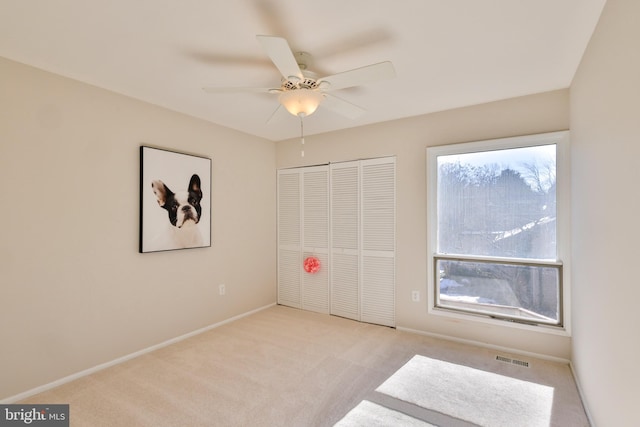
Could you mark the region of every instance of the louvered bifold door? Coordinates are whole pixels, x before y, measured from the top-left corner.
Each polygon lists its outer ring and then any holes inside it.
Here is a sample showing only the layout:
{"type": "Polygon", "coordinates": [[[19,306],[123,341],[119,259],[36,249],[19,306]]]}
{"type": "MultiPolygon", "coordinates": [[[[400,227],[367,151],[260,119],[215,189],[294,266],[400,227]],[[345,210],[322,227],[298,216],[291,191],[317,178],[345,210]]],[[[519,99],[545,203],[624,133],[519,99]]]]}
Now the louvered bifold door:
{"type": "Polygon", "coordinates": [[[359,221],[360,215],[359,192],[359,162],[346,162],[331,165],[331,271],[331,314],[356,320],[360,320],[359,262],[359,221]]]}
{"type": "Polygon", "coordinates": [[[302,174],[303,186],[303,194],[302,201],[303,211],[302,262],[309,257],[316,257],[320,263],[320,269],[315,272],[308,272],[304,270],[304,264],[300,264],[302,279],[302,309],[324,313],[329,313],[329,282],[330,266],[328,253],[329,231],[329,170],[328,166],[305,167],[302,174]]]}
{"type": "Polygon", "coordinates": [[[278,221],[278,267],[277,274],[278,278],[277,297],[279,304],[301,308],[301,187],[301,173],[297,170],[280,170],[278,174],[278,193],[277,197],[278,221]]]}
{"type": "Polygon", "coordinates": [[[373,323],[389,326],[395,326],[395,225],[396,213],[395,158],[361,160],[361,285],[361,321],[373,323]]]}

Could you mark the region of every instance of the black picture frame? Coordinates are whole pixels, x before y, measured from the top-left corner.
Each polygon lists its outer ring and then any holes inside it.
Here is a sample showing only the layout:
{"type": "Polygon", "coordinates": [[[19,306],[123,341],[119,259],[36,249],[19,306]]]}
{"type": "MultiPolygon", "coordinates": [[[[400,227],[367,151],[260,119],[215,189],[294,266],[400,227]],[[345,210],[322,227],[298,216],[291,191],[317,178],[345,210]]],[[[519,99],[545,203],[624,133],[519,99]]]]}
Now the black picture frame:
{"type": "Polygon", "coordinates": [[[211,158],[143,145],[140,149],[140,197],[139,252],[143,253],[211,247],[211,226],[212,220],[211,197],[212,179],[211,158]]]}

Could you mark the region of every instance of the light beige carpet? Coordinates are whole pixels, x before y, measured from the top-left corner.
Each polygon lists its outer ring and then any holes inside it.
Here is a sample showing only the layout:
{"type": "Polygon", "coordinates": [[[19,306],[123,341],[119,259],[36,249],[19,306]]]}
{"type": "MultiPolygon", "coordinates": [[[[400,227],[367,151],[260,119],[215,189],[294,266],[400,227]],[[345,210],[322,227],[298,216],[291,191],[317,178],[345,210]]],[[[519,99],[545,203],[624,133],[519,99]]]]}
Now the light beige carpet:
{"type": "Polygon", "coordinates": [[[412,417],[401,412],[393,410],[378,404],[364,400],[348,413],[345,417],[335,424],[336,427],[383,427],[392,426],[415,427],[437,427],[433,425],[412,417]]]}
{"type": "Polygon", "coordinates": [[[413,404],[482,426],[493,427],[511,427],[515,426],[546,427],[550,426],[554,391],[553,387],[517,379],[456,364],[416,355],[381,385],[376,391],[413,404]]]}
{"type": "Polygon", "coordinates": [[[540,360],[531,360],[531,369],[506,364],[495,361],[495,351],[398,331],[394,329],[280,306],[275,306],[32,397],[20,403],[70,403],[71,426],[76,427],[253,426],[332,426],[365,400],[438,426],[471,425],[374,391],[417,354],[555,388],[550,426],[587,426],[586,417],[568,366],[540,360]]]}

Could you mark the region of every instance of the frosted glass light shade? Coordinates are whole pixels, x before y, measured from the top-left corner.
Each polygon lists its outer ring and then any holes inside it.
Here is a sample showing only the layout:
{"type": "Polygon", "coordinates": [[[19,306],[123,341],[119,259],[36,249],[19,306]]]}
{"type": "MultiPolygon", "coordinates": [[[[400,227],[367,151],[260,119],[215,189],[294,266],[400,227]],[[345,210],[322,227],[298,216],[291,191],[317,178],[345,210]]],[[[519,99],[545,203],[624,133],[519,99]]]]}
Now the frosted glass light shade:
{"type": "Polygon", "coordinates": [[[304,117],[312,114],[317,108],[323,98],[321,93],[310,89],[302,88],[300,89],[288,90],[281,93],[279,97],[280,103],[286,108],[288,112],[295,116],[304,117]]]}

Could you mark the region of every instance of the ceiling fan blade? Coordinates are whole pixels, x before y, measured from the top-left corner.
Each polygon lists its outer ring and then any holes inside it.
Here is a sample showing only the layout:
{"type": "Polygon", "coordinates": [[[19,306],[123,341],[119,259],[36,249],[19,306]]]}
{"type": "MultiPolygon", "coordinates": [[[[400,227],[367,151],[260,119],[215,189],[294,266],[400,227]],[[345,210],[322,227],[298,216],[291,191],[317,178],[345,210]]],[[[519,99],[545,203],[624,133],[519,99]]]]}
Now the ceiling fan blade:
{"type": "Polygon", "coordinates": [[[393,64],[389,61],[379,63],[370,65],[337,74],[319,79],[318,83],[323,90],[335,90],[371,83],[378,81],[394,78],[396,74],[393,64]]]}
{"type": "Polygon", "coordinates": [[[276,67],[280,72],[282,76],[288,79],[294,77],[302,80],[303,76],[295,57],[287,42],[284,38],[272,36],[258,35],[257,38],[276,67]]]}
{"type": "Polygon", "coordinates": [[[241,92],[248,93],[269,93],[276,89],[268,88],[246,87],[204,87],[202,91],[209,93],[243,93],[241,92]]]}
{"type": "Polygon", "coordinates": [[[322,101],[320,105],[337,113],[351,119],[356,119],[360,117],[365,114],[366,110],[358,106],[333,95],[327,93],[323,93],[324,100],[322,101]]]}

